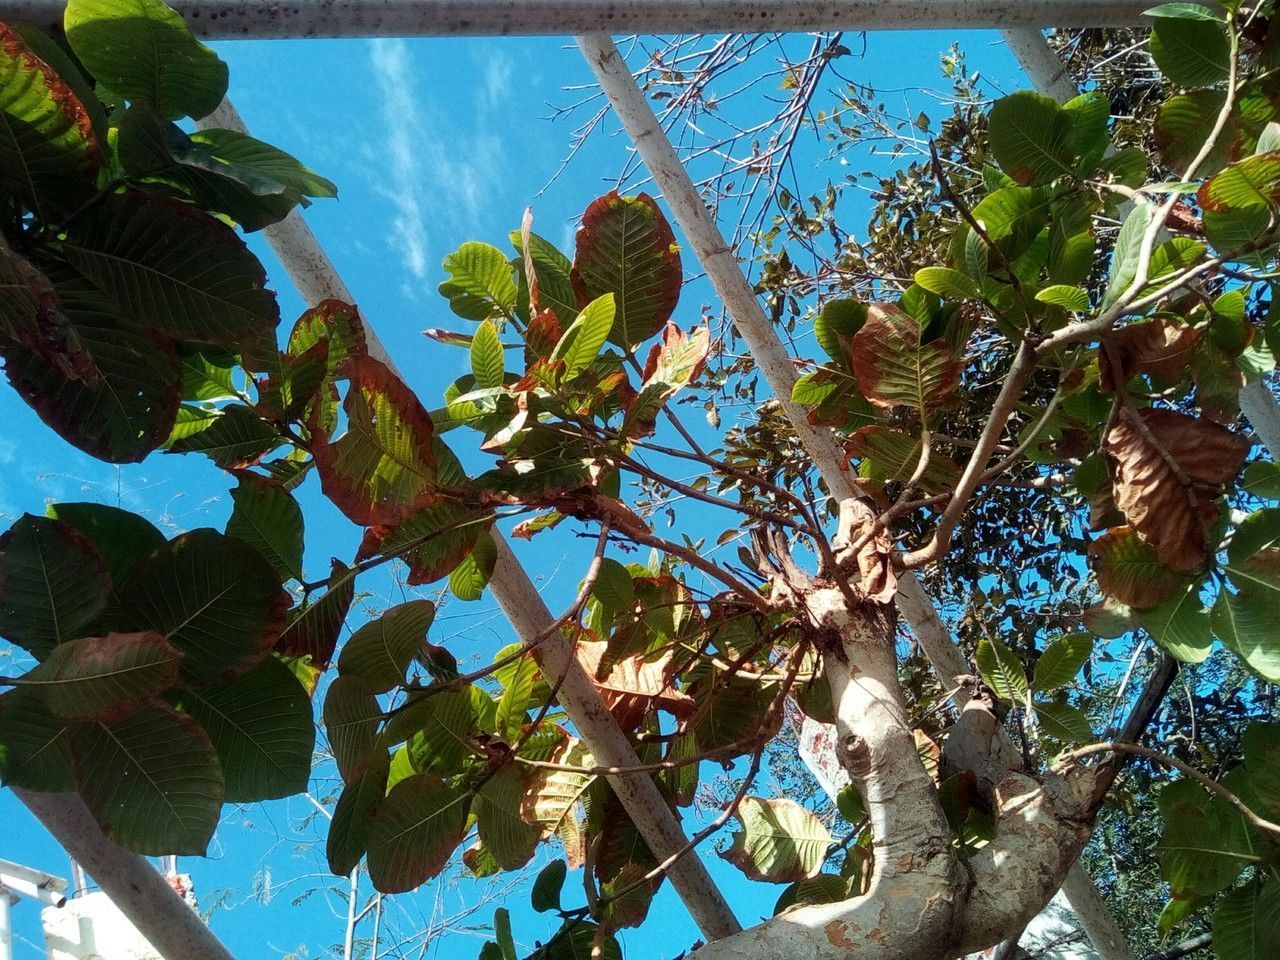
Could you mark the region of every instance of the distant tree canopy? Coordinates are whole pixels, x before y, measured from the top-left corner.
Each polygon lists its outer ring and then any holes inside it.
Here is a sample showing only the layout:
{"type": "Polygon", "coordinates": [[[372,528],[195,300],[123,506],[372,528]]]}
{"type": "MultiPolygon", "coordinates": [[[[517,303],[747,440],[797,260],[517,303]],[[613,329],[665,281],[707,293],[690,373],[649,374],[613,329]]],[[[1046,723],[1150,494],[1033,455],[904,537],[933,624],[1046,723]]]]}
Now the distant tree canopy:
{"type": "MultiPolygon", "coordinates": [[[[363,863],[379,891],[409,891],[440,872],[458,848],[476,876],[523,868],[543,842],[561,851],[532,886],[533,905],[564,923],[530,958],[621,957],[616,931],[642,924],[667,871],[612,790],[583,725],[588,705],[547,650],[562,644],[672,810],[690,807],[705,772],[723,764],[737,784],[693,839],[735,823],[724,857],[751,879],[780,885],[776,918],[693,951],[696,958],[846,956],[944,960],[1015,937],[1054,892],[1100,823],[1156,855],[1169,894],[1158,932],[1207,921],[1220,960],[1280,956],[1280,725],[1272,718],[1280,668],[1280,469],[1240,413],[1240,391],[1268,385],[1280,336],[1273,298],[1280,209],[1280,35],[1271,4],[1157,7],[1147,48],[1157,68],[1133,121],[1117,105],[1123,83],[1101,84],[1063,105],[1027,90],[981,104],[960,60],[949,62],[967,95],[930,135],[929,153],[882,182],[866,239],[839,222],[838,185],[810,201],[782,195],[782,217],[756,237],[764,260],[758,287],[779,332],[817,341],[789,396],[756,395],[757,359],[728,349],[740,331],[693,322],[678,309],[687,258],[654,199],[609,193],[586,206],[571,257],[524,224],[498,245],[470,241],[446,257],[440,293],[464,326],[429,333],[468,354],[471,372],[450,384],[407,385],[375,348],[356,304],[317,302],[284,331],[263,267],[240,238],[337,189],[283,151],[233,130],[185,131],[178,121],[210,115],[227,91],[227,68],[160,0],[71,0],[61,38],[0,24],[0,351],[12,387],[69,444],[110,463],[137,462],[157,450],[208,457],[234,484],[228,525],[167,537],[140,515],[95,503],[63,503],[18,520],[0,540],[0,633],[36,663],[0,696],[0,777],[27,791],[77,791],[110,839],[140,854],[203,854],[226,804],[302,793],[311,772],[317,706],[343,788],[329,831],[328,863],[341,876],[363,863]],[[360,575],[389,562],[467,602],[485,595],[510,537],[528,540],[562,524],[586,533],[573,604],[472,673],[433,634],[434,603],[421,598],[390,607],[340,641],[360,575]],[[835,729],[850,779],[833,816],[758,790],[757,773],[790,705],[835,729]],[[971,668],[961,677],[930,669],[898,626],[898,587],[918,570],[971,668]],[[314,580],[302,569],[305,517],[292,491],[310,481],[364,534],[358,554],[314,580]],[[839,442],[846,498],[804,445],[814,436],[839,442]],[[788,250],[832,238],[817,272],[798,269],[788,250]],[[584,896],[563,888],[568,870],[586,870],[584,896]],[[733,398],[752,402],[725,424],[717,410],[733,398]]],[[[888,123],[867,109],[874,94],[853,88],[824,122],[838,148],[888,123]]],[[[499,909],[483,960],[518,960],[508,913],[499,909]]],[[[1088,67],[1107,49],[1086,36],[1072,50],[1088,67]]],[[[1122,898],[1137,872],[1102,870],[1122,898]]]]}

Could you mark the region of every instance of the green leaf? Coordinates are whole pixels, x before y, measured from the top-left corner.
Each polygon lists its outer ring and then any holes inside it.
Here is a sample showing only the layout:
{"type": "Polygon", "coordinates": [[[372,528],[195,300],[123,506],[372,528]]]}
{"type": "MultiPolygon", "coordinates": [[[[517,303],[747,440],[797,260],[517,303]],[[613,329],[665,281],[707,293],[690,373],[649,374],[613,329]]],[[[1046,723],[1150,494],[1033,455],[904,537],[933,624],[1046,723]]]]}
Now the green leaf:
{"type": "Polygon", "coordinates": [[[1280,150],[1247,157],[1226,167],[1204,183],[1197,195],[1197,200],[1205,211],[1219,212],[1256,208],[1264,210],[1275,205],[1280,196],[1280,150]]]}
{"type": "Polygon", "coordinates": [[[315,666],[322,669],[329,664],[341,629],[354,598],[355,578],[347,567],[335,559],[332,563],[329,588],[318,600],[313,599],[306,605],[290,612],[289,622],[277,645],[277,651],[288,656],[309,657],[315,666]]]}
{"type": "Polygon", "coordinates": [[[629,350],[656,334],[670,319],[679,297],[683,278],[679,249],[669,225],[654,200],[645,193],[626,198],[614,191],[593,201],[584,213],[577,237],[577,247],[572,270],[572,280],[579,306],[583,306],[607,294],[613,294],[616,311],[607,341],[629,350]]]}
{"type": "Polygon", "coordinates": [[[1222,24],[1209,19],[1180,17],[1172,18],[1158,18],[1152,29],[1149,48],[1152,57],[1163,74],[1173,82],[1188,87],[1200,87],[1213,85],[1225,81],[1230,73],[1231,48],[1222,24]]]}
{"type": "Polygon", "coordinates": [[[181,653],[155,632],[138,633],[114,633],[64,642],[55,647],[44,662],[15,680],[18,686],[31,690],[42,698],[54,717],[66,720],[110,720],[127,715],[176,682],[181,653]]]}
{"type": "Polygon", "coordinates": [[[323,711],[323,721],[330,748],[344,783],[351,784],[365,773],[374,754],[385,754],[385,749],[374,750],[378,734],[378,727],[383,715],[372,689],[364,679],[356,675],[346,674],[337,677],[330,685],[326,693],[323,711]]]}
{"type": "Polygon", "coordinates": [[[1109,271],[1109,281],[1101,305],[1104,309],[1116,301],[1134,281],[1142,247],[1142,240],[1154,214],[1154,206],[1146,201],[1134,204],[1124,221],[1116,239],[1109,271]]]}
{"type": "Polygon", "coordinates": [[[991,108],[988,119],[991,148],[1002,169],[1018,183],[1027,186],[1044,184],[1072,172],[1074,159],[1071,117],[1051,98],[1029,91],[1020,91],[998,100],[991,108]]]}
{"type": "Polygon", "coordinates": [[[842,818],[851,826],[856,826],[868,817],[865,802],[861,794],[853,784],[848,784],[838,791],[836,798],[837,808],[842,818]]]}
{"type": "Polygon", "coordinates": [[[226,470],[236,470],[256,464],[267,454],[284,442],[275,427],[265,421],[249,407],[237,404],[229,407],[205,428],[189,436],[175,440],[169,444],[169,453],[204,453],[219,467],[226,470]]]}
{"type": "Polygon", "coordinates": [[[606,557],[602,559],[593,590],[593,595],[611,615],[630,611],[635,607],[635,592],[633,580],[630,572],[625,566],[613,558],[606,557]]]}
{"type": "Polygon", "coordinates": [[[182,373],[182,398],[189,401],[216,401],[235,398],[237,393],[233,380],[233,370],[238,360],[233,354],[213,349],[200,350],[184,350],[181,355],[182,373]]]}
{"type": "Polygon", "coordinates": [[[864,302],[854,299],[829,300],[823,306],[814,322],[815,335],[820,345],[830,358],[843,366],[847,366],[849,360],[848,353],[840,340],[852,338],[867,320],[868,308],[864,302]]]}
{"type": "Polygon", "coordinates": [[[732,844],[720,854],[744,872],[750,879],[776,883],[790,883],[815,876],[821,868],[826,851],[832,840],[830,834],[814,814],[788,798],[763,799],[749,796],[743,799],[735,813],[743,829],[733,835],[732,844]]]}
{"type": "Polygon", "coordinates": [[[465,834],[470,795],[450,786],[431,774],[419,774],[397,783],[377,809],[369,841],[368,866],[370,877],[376,889],[383,893],[396,893],[411,890],[441,872],[465,834]]]}
{"type": "MultiPolygon", "coordinates": [[[[1171,97],[1160,106],[1156,119],[1153,137],[1161,158],[1166,167],[1180,172],[1185,171],[1207,141],[1215,126],[1225,99],[1224,90],[1199,89],[1171,97]]],[[[1233,145],[1241,135],[1239,118],[1232,114],[1216,141],[1208,156],[1197,171],[1202,176],[1212,174],[1233,159],[1233,145]]]]}
{"type": "Polygon", "coordinates": [[[481,323],[472,340],[470,350],[470,361],[477,388],[497,388],[503,385],[505,377],[505,364],[503,347],[494,324],[488,319],[481,323]]]}
{"type": "Polygon", "coordinates": [[[528,956],[527,960],[622,960],[622,951],[613,935],[604,936],[598,950],[596,943],[597,923],[573,919],[568,921],[540,947],[528,956]]]}
{"type": "Polygon", "coordinates": [[[524,724],[538,673],[538,669],[531,654],[527,654],[508,667],[502,678],[504,688],[498,704],[497,715],[498,732],[512,745],[518,740],[524,724]]]}
{"type": "MultiPolygon", "coordinates": [[[[1221,590],[1211,612],[1211,623],[1214,632],[1222,642],[1240,656],[1250,668],[1273,683],[1280,683],[1280,635],[1276,632],[1274,623],[1277,598],[1280,593],[1280,581],[1268,568],[1268,562],[1274,564],[1274,558],[1263,555],[1246,561],[1240,565],[1228,565],[1226,569],[1232,581],[1240,589],[1234,593],[1225,588],[1221,590]]],[[[1274,555],[1274,550],[1265,553],[1274,555]]]]}
{"type": "Polygon", "coordinates": [[[326,845],[326,855],[331,870],[335,875],[346,877],[353,871],[367,850],[372,831],[375,814],[387,794],[390,763],[386,750],[376,750],[365,772],[353,782],[345,786],[334,810],[326,845]]]}
{"type": "MultiPolygon", "coordinates": [[[[859,428],[849,438],[846,444],[846,453],[851,457],[860,459],[859,475],[882,484],[888,482],[906,483],[915,473],[918,468],[923,448],[922,439],[892,428],[878,425],[859,428]]],[[[918,481],[919,488],[929,494],[945,493],[953,490],[960,477],[959,467],[945,455],[933,452],[923,474],[918,481]]]]}
{"type": "Polygon", "coordinates": [[[774,906],[773,912],[775,916],[785,909],[800,904],[804,905],[834,903],[847,899],[850,894],[849,881],[845,877],[833,874],[821,873],[814,877],[796,882],[783,891],[774,906]]]}
{"type": "Polygon", "coordinates": [[[506,908],[500,907],[494,910],[494,926],[495,934],[503,960],[517,960],[517,956],[512,933],[509,912],[506,908]]]}
{"type": "Polygon", "coordinates": [[[157,338],[72,268],[63,262],[42,261],[66,324],[65,332],[78,348],[74,370],[68,370],[66,360],[53,359],[39,349],[16,342],[2,344],[6,374],[17,391],[47,425],[74,446],[98,458],[117,463],[138,461],[164,442],[173,427],[181,392],[181,369],[178,356],[167,337],[157,338]]]}
{"type": "Polygon", "coordinates": [[[562,377],[563,383],[571,382],[598,357],[615,323],[615,298],[613,293],[607,293],[585,305],[575,320],[564,333],[554,349],[552,359],[564,360],[565,368],[562,377]]]}
{"type": "Polygon", "coordinates": [[[39,660],[47,656],[56,645],[80,637],[106,607],[111,584],[105,563],[91,542],[67,523],[25,514],[0,539],[0,635],[30,651],[39,660]]]}
{"type": "Polygon", "coordinates": [[[1184,582],[1184,575],[1161,565],[1153,548],[1144,543],[1129,526],[1112,528],[1092,543],[1089,548],[1099,586],[1105,596],[1137,610],[1148,609],[1174,593],[1184,582]]]}
{"type": "Polygon", "coordinates": [[[13,28],[0,24],[0,190],[16,195],[40,217],[55,223],[57,211],[71,211],[94,192],[102,152],[84,104],[62,78],[34,52],[13,28]]]}
{"type": "Polygon", "coordinates": [[[301,509],[291,494],[279,485],[254,474],[242,473],[238,475],[238,485],[231,493],[234,505],[226,530],[228,536],[237,538],[254,547],[272,566],[281,580],[303,579],[302,561],[303,549],[303,517],[301,509]]]}
{"type": "Polygon", "coordinates": [[[491,318],[509,318],[515,314],[518,291],[511,264],[502,252],[489,244],[467,241],[443,260],[443,268],[451,277],[440,285],[439,292],[450,300],[450,307],[457,316],[478,322],[491,318]]]}
{"type": "Polygon", "coordinates": [[[1212,636],[1209,610],[1204,607],[1200,593],[1202,583],[1196,582],[1184,590],[1177,591],[1150,609],[1134,611],[1138,621],[1165,650],[1183,663],[1202,663],[1211,652],[1212,636]]]}
{"type": "Polygon", "coordinates": [[[417,772],[433,771],[445,775],[455,772],[477,751],[472,738],[479,732],[474,693],[470,690],[429,689],[414,696],[389,721],[386,734],[391,741],[407,739],[409,755],[417,772]]]}
{"type": "Polygon", "coordinates": [[[1280,539],[1280,508],[1264,508],[1251,513],[1243,518],[1234,531],[1227,548],[1229,561],[1233,564],[1239,564],[1262,549],[1275,547],[1280,539]]]}
{"type": "MultiPolygon", "coordinates": [[[[577,312],[577,303],[571,279],[571,262],[554,244],[532,231],[529,235],[529,246],[528,253],[533,262],[538,286],[538,305],[540,309],[551,309],[561,322],[570,322],[577,312]]],[[[523,257],[524,251],[521,229],[510,232],[509,238],[517,253],[523,257]]],[[[522,285],[527,286],[527,280],[521,271],[522,285]]],[[[522,290],[523,295],[527,297],[527,291],[522,290]]]]}
{"type": "Polygon", "coordinates": [[[1218,905],[1212,918],[1212,931],[1214,954],[1217,960],[1268,960],[1280,955],[1280,883],[1273,878],[1261,878],[1229,892],[1218,905]]]}
{"type": "Polygon", "coordinates": [[[1217,12],[1202,4],[1193,2],[1170,2],[1153,7],[1143,12],[1143,16],[1171,19],[1183,19],[1221,21],[1221,17],[1217,12]]]}
{"type": "Polygon", "coordinates": [[[230,227],[194,208],[160,196],[136,191],[112,196],[81,215],[58,248],[73,265],[155,334],[226,347],[272,331],[280,319],[274,294],[268,290],[262,265],[230,227]]]}
{"type": "Polygon", "coordinates": [[[215,110],[227,91],[228,68],[210,48],[196,40],[180,15],[159,0],[69,0],[63,24],[72,49],[98,81],[126,99],[145,101],[169,118],[188,116],[198,120],[215,110]]]}
{"type": "Polygon", "coordinates": [[[962,365],[942,341],[923,343],[924,329],[921,323],[898,308],[888,304],[871,304],[867,321],[853,338],[853,371],[868,400],[880,407],[910,406],[925,416],[951,403],[958,385],[962,365]]]}
{"type": "Polygon", "coordinates": [[[196,529],[169,542],[138,567],[121,592],[123,630],[156,630],[183,652],[182,673],[189,678],[203,682],[248,670],[265,656],[280,635],[289,600],[270,567],[252,547],[209,529],[196,529]]]}
{"type": "Polygon", "coordinates": [[[474,601],[479,600],[492,575],[497,557],[496,547],[493,538],[486,530],[479,535],[471,552],[450,574],[449,583],[451,592],[459,599],[465,601],[474,601]]]}
{"type": "Polygon", "coordinates": [[[69,735],[65,724],[52,716],[41,698],[34,691],[15,689],[0,696],[0,785],[46,792],[67,792],[75,789],[69,746],[69,735]]]}
{"type": "Polygon", "coordinates": [[[557,859],[550,862],[540,871],[532,887],[531,894],[531,905],[536,912],[543,913],[561,910],[561,893],[567,873],[565,861],[557,859]]]}
{"type": "Polygon", "coordinates": [[[151,703],[112,723],[77,722],[70,727],[70,740],[81,796],[108,837],[129,851],[154,856],[170,854],[203,856],[218,821],[224,794],[224,781],[215,752],[201,726],[162,703],[151,703]]]}
{"type": "Polygon", "coordinates": [[[387,366],[367,356],[352,358],[345,367],[351,383],[343,407],[347,416],[347,432],[335,442],[313,431],[313,452],[324,492],[352,521],[365,526],[395,524],[436,500],[436,459],[434,454],[432,421],[416,396],[387,366]]]}
{"type": "Polygon", "coordinates": [[[1062,111],[1069,117],[1072,134],[1072,152],[1078,158],[1077,169],[1086,174],[1101,160],[1109,145],[1108,126],[1111,105],[1106,95],[1099,91],[1095,90],[1078,95],[1062,105],[1062,111]]]}
{"type": "Polygon", "coordinates": [[[1033,704],[1042,731],[1063,743],[1086,743],[1095,739],[1087,716],[1077,708],[1069,704],[1050,701],[1042,702],[1038,701],[1033,704]]]}
{"type": "Polygon", "coordinates": [[[1027,701],[1029,688],[1024,669],[1018,656],[997,637],[981,639],[976,650],[975,661],[982,678],[995,692],[1002,699],[1016,706],[1024,705],[1027,701]]]}
{"type": "Polygon", "coordinates": [[[341,675],[355,675],[365,681],[374,693],[384,693],[405,682],[409,665],[421,652],[435,614],[435,605],[427,600],[411,600],[388,609],[378,618],[360,627],[344,645],[338,659],[338,670],[341,675]]]}
{"type": "Polygon", "coordinates": [[[1080,313],[1087,312],[1090,308],[1088,292],[1077,286],[1061,284],[1055,284],[1045,287],[1036,293],[1035,300],[1057,306],[1072,312],[1080,313]]]}
{"type": "Polygon", "coordinates": [[[290,796],[306,791],[316,736],[310,697],[292,670],[276,657],[267,657],[246,675],[223,683],[183,689],[174,694],[174,704],[201,724],[217,752],[226,781],[226,802],[253,802],[290,796]]]}
{"type": "Polygon", "coordinates": [[[526,788],[516,767],[508,765],[487,779],[475,797],[474,811],[476,815],[480,840],[491,852],[502,870],[515,870],[521,868],[531,859],[540,836],[540,829],[522,819],[522,804],[526,788]]]}
{"type": "Polygon", "coordinates": [[[328,198],[337,196],[337,188],[334,183],[312,171],[288,153],[239,131],[222,129],[205,129],[192,133],[191,140],[195,143],[204,146],[212,156],[241,175],[246,172],[280,183],[306,197],[328,198]]]}
{"type": "Polygon", "coordinates": [[[915,284],[948,300],[982,300],[982,294],[975,282],[968,276],[957,270],[944,267],[928,267],[917,270],[914,276],[915,284]]]}
{"type": "Polygon", "coordinates": [[[1160,788],[1157,799],[1164,822],[1163,832],[1156,849],[1164,877],[1170,884],[1175,895],[1183,893],[1211,895],[1231,885],[1244,867],[1260,857],[1248,827],[1238,813],[1223,801],[1209,795],[1202,786],[1188,779],[1178,779],[1160,788]]]}
{"type": "Polygon", "coordinates": [[[367,533],[361,552],[362,557],[383,553],[397,552],[409,567],[408,585],[420,585],[433,582],[449,574],[471,553],[478,539],[492,525],[492,515],[477,515],[473,509],[446,499],[442,499],[435,504],[415,513],[391,528],[376,528],[367,533]]]}
{"type": "Polygon", "coordinates": [[[1093,653],[1093,637],[1085,633],[1073,633],[1061,637],[1046,646],[1035,666],[1034,678],[1031,689],[1040,692],[1055,690],[1071,682],[1093,653]]]}

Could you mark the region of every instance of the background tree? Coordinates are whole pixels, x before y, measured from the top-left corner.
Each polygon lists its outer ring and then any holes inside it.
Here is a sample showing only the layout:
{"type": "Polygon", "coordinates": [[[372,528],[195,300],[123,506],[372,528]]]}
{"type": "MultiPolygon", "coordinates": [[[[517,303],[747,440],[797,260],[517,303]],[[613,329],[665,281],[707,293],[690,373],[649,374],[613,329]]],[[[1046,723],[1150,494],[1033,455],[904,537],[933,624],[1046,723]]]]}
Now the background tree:
{"type": "MultiPolygon", "coordinates": [[[[1278,492],[1274,462],[1251,454],[1234,396],[1272,367],[1269,307],[1276,190],[1269,8],[1219,11],[1180,3],[1157,10],[1151,52],[1178,92],[1158,108],[1159,157],[1113,143],[1110,103],[1096,90],[1063,105],[1027,92],[960,108],[916,168],[884,185],[883,244],[859,245],[832,225],[833,268],[806,280],[781,247],[762,272],[772,325],[717,242],[691,184],[651,135],[646,159],[722,292],[751,360],[733,357],[733,336],[671,323],[684,277],[674,234],[654,200],[608,193],[585,210],[572,260],[524,224],[502,249],[470,242],[448,257],[442,294],[469,329],[436,336],[468,350],[471,369],[433,411],[398,378],[353,305],[329,300],[310,308],[282,339],[262,269],[225,222],[261,228],[333,187],[290,158],[231,130],[185,133],[169,119],[209,114],[225,92],[225,68],[164,6],[70,4],[65,49],[31,32],[5,34],[6,366],[13,385],[65,439],[107,460],[136,460],[157,447],[206,455],[236,478],[227,531],[196,530],[171,539],[133,513],[68,503],[16,523],[0,547],[0,631],[39,661],[0,701],[3,777],[25,791],[76,790],[109,836],[138,852],[202,852],[225,800],[253,800],[305,790],[312,742],[310,695],[331,660],[322,716],[343,786],[329,834],[329,864],[341,876],[363,861],[380,891],[407,891],[439,872],[459,846],[476,875],[522,868],[545,839],[565,849],[534,885],[534,903],[564,921],[534,956],[618,955],[614,931],[644,922],[653,891],[669,874],[685,896],[699,881],[690,850],[736,818],[727,858],[752,878],[788,885],[774,919],[736,936],[713,900],[699,922],[719,933],[695,956],[845,955],[852,944],[881,957],[952,957],[1017,935],[1078,857],[1124,760],[1138,754],[1160,778],[1161,868],[1173,891],[1167,926],[1212,903],[1214,949],[1223,958],[1268,956],[1277,935],[1275,725],[1244,720],[1271,711],[1269,689],[1249,679],[1248,708],[1224,713],[1222,754],[1207,759],[1198,736],[1160,752],[1139,745],[1181,661],[1203,663],[1218,638],[1232,657],[1183,681],[1193,716],[1222,705],[1240,670],[1276,682],[1274,507],[1249,510],[1278,492]],[[595,544],[573,604],[474,672],[431,637],[433,603],[401,602],[336,646],[360,574],[402,561],[413,585],[447,580],[457,599],[476,599],[511,556],[495,525],[513,519],[518,539],[566,523],[595,544]],[[808,716],[834,722],[853,789],[842,795],[843,836],[789,798],[752,795],[762,757],[793,697],[808,716]],[[318,582],[300,574],[303,516],[291,492],[314,470],[324,494],[366,532],[358,555],[318,582]],[[671,809],[692,804],[706,762],[728,765],[741,785],[675,855],[654,854],[671,809]],[[797,331],[817,279],[843,286],[811,320],[825,358],[798,377],[775,334],[797,331]],[[678,417],[684,399],[716,407],[716,394],[763,401],[712,440],[678,417]],[[660,524],[675,498],[696,506],[696,528],[742,543],[735,563],[660,524]],[[960,650],[921,632],[916,568],[955,622],[960,650]],[[1134,691],[1143,649],[1094,642],[1079,626],[1112,640],[1142,629],[1164,650],[1134,691]],[[468,473],[444,435],[473,429],[490,461],[468,473]],[[913,661],[896,625],[901,601],[936,673],[913,661]],[[562,900],[567,866],[584,868],[585,904],[562,900]]],[[[631,133],[654,122],[610,43],[582,41],[631,133]]],[[[773,239],[817,238],[839,202],[834,190],[810,212],[789,207],[773,239]]],[[[508,914],[498,910],[485,956],[515,956],[508,914]]],[[[848,138],[868,111],[858,92],[832,122],[848,138]]]]}

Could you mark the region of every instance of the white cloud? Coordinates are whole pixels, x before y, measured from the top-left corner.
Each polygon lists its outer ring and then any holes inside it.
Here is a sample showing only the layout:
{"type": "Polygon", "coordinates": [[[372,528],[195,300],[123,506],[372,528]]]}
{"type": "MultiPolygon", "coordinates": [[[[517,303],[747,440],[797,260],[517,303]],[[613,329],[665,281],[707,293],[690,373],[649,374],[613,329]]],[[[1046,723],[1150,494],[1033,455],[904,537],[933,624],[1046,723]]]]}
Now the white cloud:
{"type": "Polygon", "coordinates": [[[427,252],[428,244],[424,209],[418,198],[425,178],[410,132],[423,126],[415,121],[418,111],[413,92],[416,85],[406,43],[399,39],[376,39],[371,42],[371,60],[380,96],[382,117],[387,136],[384,145],[390,183],[385,191],[397,208],[393,224],[406,268],[418,280],[427,276],[427,252]]]}

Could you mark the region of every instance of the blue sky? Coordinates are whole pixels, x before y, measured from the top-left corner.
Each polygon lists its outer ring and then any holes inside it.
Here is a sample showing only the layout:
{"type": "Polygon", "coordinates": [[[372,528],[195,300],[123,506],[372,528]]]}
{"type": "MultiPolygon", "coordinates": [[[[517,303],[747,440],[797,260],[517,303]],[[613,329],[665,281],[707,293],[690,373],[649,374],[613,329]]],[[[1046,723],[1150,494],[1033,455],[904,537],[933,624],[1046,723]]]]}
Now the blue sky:
{"type": "MultiPolygon", "coordinates": [[[[436,293],[442,258],[466,239],[483,239],[500,246],[532,202],[537,231],[571,251],[576,215],[609,187],[626,160],[626,142],[610,120],[540,197],[566,155],[576,119],[550,122],[552,108],[579,99],[562,88],[590,81],[585,64],[566,39],[543,39],[236,42],[217,47],[231,67],[231,97],[253,133],[288,150],[340,185],[340,200],[316,202],[306,216],[407,381],[431,408],[467,364],[465,351],[440,347],[420,335],[425,327],[467,328],[436,293]]],[[[213,928],[239,958],[326,957],[342,937],[345,901],[328,891],[345,888],[324,866],[322,828],[309,801],[297,799],[244,807],[228,806],[207,860],[183,859],[205,907],[229,891],[212,918],[213,928]]],[[[26,511],[40,514],[47,502],[86,500],[120,505],[145,514],[172,534],[202,526],[222,527],[230,511],[229,480],[201,457],[153,455],[145,463],[118,468],[94,461],[63,442],[6,386],[0,386],[0,516],[6,524],[26,511]]],[[[883,89],[942,86],[937,55],[957,39],[998,91],[1017,88],[1023,82],[996,33],[873,35],[864,57],[842,61],[843,73],[883,89]]],[[[431,639],[448,645],[459,659],[484,659],[513,638],[489,597],[475,604],[452,603],[442,610],[431,639]]],[[[465,911],[489,886],[450,875],[417,893],[388,901],[389,925],[407,931],[465,911]]],[[[67,876],[66,856],[8,792],[0,791],[0,856],[67,876]]],[[[698,934],[667,885],[660,894],[647,927],[622,935],[629,960],[661,960],[689,947],[698,934]]],[[[320,498],[314,479],[299,493],[308,519],[306,570],[313,577],[326,569],[329,556],[352,557],[359,532],[320,498]]],[[[526,555],[554,610],[568,602],[583,571],[570,559],[573,538],[539,539],[526,555]]],[[[706,848],[706,858],[745,925],[768,914],[781,888],[750,885],[706,848]]],[[[389,956],[474,957],[496,901],[459,922],[477,930],[437,937],[427,949],[389,956]]],[[[26,902],[15,907],[16,960],[42,958],[37,908],[26,902]]],[[[529,946],[552,931],[551,920],[530,912],[524,888],[510,896],[517,941],[529,946]]],[[[260,236],[252,240],[280,297],[286,331],[303,306],[260,236]]],[[[796,154],[797,175],[814,190],[837,172],[819,165],[823,148],[806,140],[796,154]]],[[[405,589],[390,575],[361,583],[366,613],[407,597],[405,589]]],[[[716,302],[703,284],[692,284],[675,319],[687,327],[698,321],[698,305],[716,302]]],[[[903,93],[902,112],[912,116],[925,104],[903,93]]],[[[569,878],[566,903],[580,903],[580,884],[569,878]]],[[[318,780],[312,793],[323,799],[333,782],[318,780]]],[[[860,226],[866,218],[851,206],[848,222],[860,226]]],[[[685,254],[686,271],[697,273],[691,255],[685,254]]],[[[0,674],[8,652],[0,642],[0,674]]]]}

